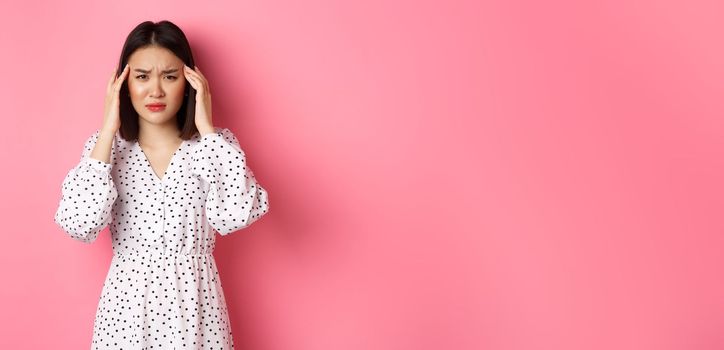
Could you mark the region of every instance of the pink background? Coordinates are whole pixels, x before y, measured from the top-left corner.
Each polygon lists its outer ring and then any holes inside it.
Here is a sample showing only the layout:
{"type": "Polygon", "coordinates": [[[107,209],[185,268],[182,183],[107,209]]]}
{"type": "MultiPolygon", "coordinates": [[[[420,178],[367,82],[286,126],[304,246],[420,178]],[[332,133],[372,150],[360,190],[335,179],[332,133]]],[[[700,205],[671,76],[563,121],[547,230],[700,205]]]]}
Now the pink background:
{"type": "Polygon", "coordinates": [[[228,301],[236,348],[266,350],[377,349],[724,349],[723,217],[724,179],[724,55],[722,1],[489,1],[276,1],[201,3],[197,1],[27,2],[0,9],[0,92],[3,126],[0,150],[3,167],[0,196],[2,218],[0,311],[1,348],[88,349],[95,309],[112,254],[107,228],[92,246],[71,240],[53,222],[64,175],[78,162],[84,140],[101,125],[105,87],[127,33],[141,21],[171,19],[188,34],[199,66],[211,83],[215,125],[230,128],[239,138],[257,178],[269,190],[271,213],[249,228],[218,239],[216,256],[228,301]]]}

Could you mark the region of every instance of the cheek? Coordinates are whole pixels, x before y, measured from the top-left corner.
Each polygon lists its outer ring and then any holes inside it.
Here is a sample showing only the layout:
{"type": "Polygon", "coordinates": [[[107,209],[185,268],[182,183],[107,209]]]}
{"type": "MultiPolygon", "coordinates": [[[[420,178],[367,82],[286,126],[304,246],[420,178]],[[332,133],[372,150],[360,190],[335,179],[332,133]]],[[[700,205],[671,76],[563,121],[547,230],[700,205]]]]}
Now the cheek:
{"type": "Polygon", "coordinates": [[[174,86],[170,88],[170,91],[168,92],[179,98],[183,98],[184,96],[184,90],[185,86],[186,85],[178,83],[180,84],[174,84],[174,86]]]}
{"type": "Polygon", "coordinates": [[[143,87],[140,86],[136,84],[130,83],[128,85],[129,93],[131,96],[132,97],[139,96],[143,94],[143,87]]]}

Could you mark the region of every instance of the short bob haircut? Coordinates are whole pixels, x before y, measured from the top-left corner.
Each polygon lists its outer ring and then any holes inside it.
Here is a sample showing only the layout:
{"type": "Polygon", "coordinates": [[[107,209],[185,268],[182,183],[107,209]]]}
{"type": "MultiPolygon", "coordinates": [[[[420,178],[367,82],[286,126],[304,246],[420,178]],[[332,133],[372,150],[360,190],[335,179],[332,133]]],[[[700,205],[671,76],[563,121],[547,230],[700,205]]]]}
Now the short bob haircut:
{"type": "MultiPolygon", "coordinates": [[[[142,22],[138,25],[128,34],[122,50],[116,75],[120,75],[130,56],[138,49],[155,46],[170,50],[189,67],[195,67],[193,56],[189,43],[184,33],[178,26],[167,20],[163,20],[156,23],[149,21],[142,22]]],[[[134,141],[138,139],[139,131],[139,115],[131,103],[128,87],[129,74],[123,83],[119,94],[120,134],[125,140],[134,141]]],[[[195,104],[196,90],[186,81],[184,92],[184,100],[176,116],[177,126],[181,134],[181,139],[188,140],[198,132],[195,122],[195,104]]]]}

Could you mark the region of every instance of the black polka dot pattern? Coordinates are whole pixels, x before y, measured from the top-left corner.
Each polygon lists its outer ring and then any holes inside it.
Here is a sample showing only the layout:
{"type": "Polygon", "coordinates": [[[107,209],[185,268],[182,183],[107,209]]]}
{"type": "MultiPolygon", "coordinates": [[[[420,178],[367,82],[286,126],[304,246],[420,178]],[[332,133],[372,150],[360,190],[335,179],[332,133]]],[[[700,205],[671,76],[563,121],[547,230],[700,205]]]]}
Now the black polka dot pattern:
{"type": "Polygon", "coordinates": [[[89,157],[99,135],[99,129],[86,140],[79,164],[69,171],[63,182],[61,199],[54,220],[72,239],[87,243],[94,242],[103,228],[109,226],[114,254],[100,297],[93,327],[92,349],[234,349],[233,341],[226,303],[216,264],[212,254],[215,246],[215,232],[225,235],[249,226],[269,211],[268,193],[255,179],[237,139],[229,129],[216,127],[214,133],[185,140],[173,154],[165,174],[159,179],[138,143],[126,141],[116,134],[109,164],[89,157]]]}

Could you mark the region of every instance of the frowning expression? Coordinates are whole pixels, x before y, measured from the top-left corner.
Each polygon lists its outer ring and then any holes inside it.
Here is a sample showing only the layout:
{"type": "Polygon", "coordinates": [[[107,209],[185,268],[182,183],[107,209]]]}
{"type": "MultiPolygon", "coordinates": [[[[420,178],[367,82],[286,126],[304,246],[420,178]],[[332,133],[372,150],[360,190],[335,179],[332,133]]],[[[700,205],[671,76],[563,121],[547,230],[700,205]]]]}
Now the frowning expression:
{"type": "Polygon", "coordinates": [[[148,46],[134,51],[128,59],[129,68],[128,83],[129,94],[133,106],[140,118],[139,123],[145,122],[155,124],[175,123],[175,117],[183,102],[186,80],[183,72],[184,62],[169,50],[158,46],[148,46]],[[161,107],[153,107],[156,103],[161,107]]]}

